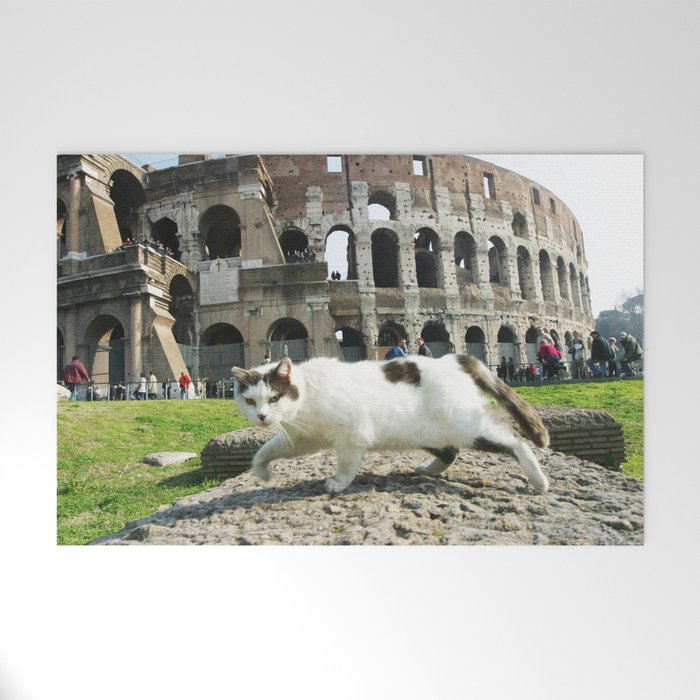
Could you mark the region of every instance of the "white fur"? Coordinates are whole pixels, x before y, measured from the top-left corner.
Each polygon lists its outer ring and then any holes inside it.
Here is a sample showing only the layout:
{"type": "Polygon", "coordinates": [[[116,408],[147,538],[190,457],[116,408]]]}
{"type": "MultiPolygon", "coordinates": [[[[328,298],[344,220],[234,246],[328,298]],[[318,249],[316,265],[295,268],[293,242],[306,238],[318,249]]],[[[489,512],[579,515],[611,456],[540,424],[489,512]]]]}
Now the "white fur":
{"type": "MultiPolygon", "coordinates": [[[[416,364],[420,371],[420,385],[389,381],[382,369],[388,363],[368,361],[349,364],[328,358],[317,358],[291,367],[290,380],[300,394],[296,401],[284,396],[275,402],[276,392],[264,380],[247,387],[241,380],[242,370],[233,369],[239,385],[236,399],[242,412],[252,424],[277,426],[279,434],[260,448],[253,461],[251,472],[263,480],[270,479],[269,462],[282,458],[290,458],[329,449],[336,450],[339,471],[324,484],[329,493],[339,493],[351,483],[360,469],[364,454],[371,450],[405,450],[425,448],[469,447],[480,437],[511,449],[536,490],[544,493],[549,485],[531,450],[524,442],[491,419],[486,412],[488,401],[481,393],[472,378],[460,368],[453,354],[439,359],[411,356],[408,361],[416,364]],[[254,406],[247,404],[246,399],[256,402],[254,406]]],[[[428,466],[417,468],[421,473],[436,476],[448,466],[436,457],[428,466]]],[[[258,373],[287,372],[290,366],[269,364],[256,368],[258,373]]]]}

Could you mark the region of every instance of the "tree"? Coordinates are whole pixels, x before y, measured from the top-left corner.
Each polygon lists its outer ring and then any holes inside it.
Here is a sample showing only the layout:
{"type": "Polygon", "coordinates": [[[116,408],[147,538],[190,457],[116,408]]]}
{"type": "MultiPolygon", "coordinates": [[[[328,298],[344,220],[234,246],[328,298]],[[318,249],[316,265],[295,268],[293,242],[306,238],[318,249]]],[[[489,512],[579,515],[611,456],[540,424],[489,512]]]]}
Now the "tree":
{"type": "Polygon", "coordinates": [[[635,337],[644,348],[644,294],[640,290],[632,295],[627,297],[614,309],[601,311],[596,320],[596,330],[606,338],[611,337],[619,338],[620,333],[625,332],[635,337]]]}

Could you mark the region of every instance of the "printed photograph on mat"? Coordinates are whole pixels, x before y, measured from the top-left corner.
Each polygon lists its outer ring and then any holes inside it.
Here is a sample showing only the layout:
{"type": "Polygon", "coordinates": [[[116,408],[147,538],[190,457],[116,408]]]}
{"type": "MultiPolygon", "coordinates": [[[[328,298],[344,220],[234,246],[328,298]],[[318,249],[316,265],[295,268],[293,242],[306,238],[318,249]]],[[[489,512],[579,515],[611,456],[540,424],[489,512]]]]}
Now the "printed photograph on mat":
{"type": "Polygon", "coordinates": [[[643,377],[644,373],[643,156],[638,154],[333,155],[103,154],[57,156],[57,392],[58,448],[57,538],[58,544],[449,545],[483,544],[643,545],[643,377]]]}

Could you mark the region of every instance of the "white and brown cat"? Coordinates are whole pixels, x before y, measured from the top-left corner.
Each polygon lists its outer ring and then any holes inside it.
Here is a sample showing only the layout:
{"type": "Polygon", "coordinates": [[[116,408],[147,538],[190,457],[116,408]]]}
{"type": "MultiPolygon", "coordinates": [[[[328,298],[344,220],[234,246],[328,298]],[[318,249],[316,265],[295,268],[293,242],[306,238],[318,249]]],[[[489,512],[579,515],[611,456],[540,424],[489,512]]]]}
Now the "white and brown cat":
{"type": "Polygon", "coordinates": [[[549,484],[530,447],[507,428],[494,420],[487,410],[490,397],[496,400],[515,420],[523,434],[539,446],[546,447],[549,441],[547,430],[538,416],[512,389],[491,374],[481,362],[471,357],[451,354],[438,359],[416,356],[384,362],[369,361],[350,363],[320,357],[294,366],[288,358],[250,370],[233,367],[232,372],[238,386],[236,399],[244,415],[255,425],[276,426],[279,433],[260,448],[254,457],[250,471],[262,480],[270,479],[268,464],[274,460],[292,458],[325,450],[335,450],[338,463],[337,473],[324,483],[328,493],[339,493],[350,485],[360,469],[364,455],[367,451],[424,449],[435,457],[429,464],[417,468],[417,473],[438,476],[455,460],[460,448],[507,452],[514,455],[537,493],[546,492],[549,484]]]}

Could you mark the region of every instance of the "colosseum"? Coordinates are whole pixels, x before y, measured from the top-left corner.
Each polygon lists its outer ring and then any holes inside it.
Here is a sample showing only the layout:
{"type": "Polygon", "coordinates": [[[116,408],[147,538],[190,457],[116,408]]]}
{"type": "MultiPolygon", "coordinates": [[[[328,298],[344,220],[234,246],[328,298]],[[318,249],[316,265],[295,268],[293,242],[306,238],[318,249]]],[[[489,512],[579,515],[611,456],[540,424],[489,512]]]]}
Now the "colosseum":
{"type": "Polygon", "coordinates": [[[133,382],[151,368],[162,379],[188,371],[193,378],[217,380],[229,378],[231,365],[252,366],[285,353],[297,361],[316,356],[334,356],[348,361],[383,358],[386,349],[404,336],[414,352],[417,338],[422,336],[436,357],[453,351],[471,354],[494,366],[504,356],[520,364],[534,360],[538,325],[553,327],[565,341],[575,329],[586,335],[593,325],[583,234],[574,214],[554,193],[520,175],[475,158],[455,155],[285,155],[179,156],[169,168],[140,167],[122,155],[59,155],[57,168],[58,376],[66,359],[79,354],[95,383],[133,382]]]}

